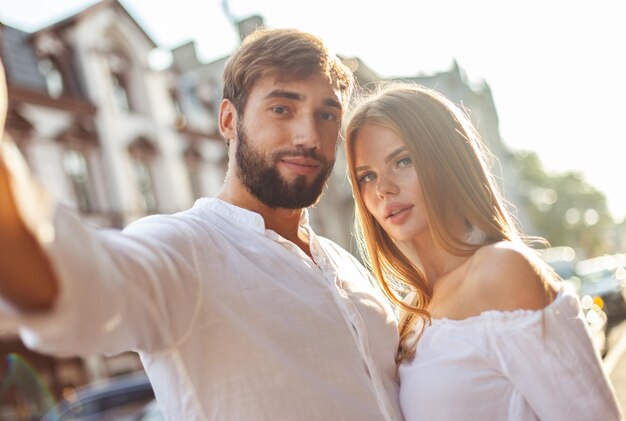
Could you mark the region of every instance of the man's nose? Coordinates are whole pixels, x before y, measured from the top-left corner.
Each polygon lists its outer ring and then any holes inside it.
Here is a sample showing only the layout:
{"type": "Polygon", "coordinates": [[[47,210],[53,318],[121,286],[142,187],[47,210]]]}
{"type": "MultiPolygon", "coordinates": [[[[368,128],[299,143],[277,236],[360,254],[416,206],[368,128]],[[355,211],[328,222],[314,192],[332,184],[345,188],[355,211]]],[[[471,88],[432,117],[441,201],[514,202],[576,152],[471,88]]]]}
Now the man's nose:
{"type": "Polygon", "coordinates": [[[304,117],[295,122],[293,141],[295,147],[308,149],[318,149],[321,145],[322,138],[319,123],[315,117],[316,116],[304,116],[304,117]]]}

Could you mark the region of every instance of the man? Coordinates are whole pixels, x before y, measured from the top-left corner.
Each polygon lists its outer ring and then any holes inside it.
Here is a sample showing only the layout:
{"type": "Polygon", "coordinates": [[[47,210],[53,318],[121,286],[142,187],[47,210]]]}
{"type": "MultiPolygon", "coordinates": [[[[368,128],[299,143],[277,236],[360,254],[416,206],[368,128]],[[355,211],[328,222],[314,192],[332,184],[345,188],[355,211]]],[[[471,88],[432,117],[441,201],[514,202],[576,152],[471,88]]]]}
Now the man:
{"type": "Polygon", "coordinates": [[[398,341],[395,318],[384,298],[372,287],[366,271],[353,257],[332,242],[316,236],[307,223],[306,207],[317,201],[333,164],[342,113],[354,82],[350,73],[315,36],[295,30],[259,30],[246,39],[227,63],[224,73],[224,94],[219,117],[220,131],[229,144],[229,167],[224,186],[216,198],[199,200],[188,212],[144,218],[121,232],[89,228],[65,208],[55,205],[53,221],[25,212],[25,185],[19,169],[8,170],[8,151],[0,159],[0,237],[9,238],[12,246],[0,245],[0,306],[22,323],[22,338],[27,345],[45,352],[98,353],[113,354],[128,350],[138,351],[164,413],[172,420],[234,419],[370,420],[399,419],[394,359],[398,341]]]}

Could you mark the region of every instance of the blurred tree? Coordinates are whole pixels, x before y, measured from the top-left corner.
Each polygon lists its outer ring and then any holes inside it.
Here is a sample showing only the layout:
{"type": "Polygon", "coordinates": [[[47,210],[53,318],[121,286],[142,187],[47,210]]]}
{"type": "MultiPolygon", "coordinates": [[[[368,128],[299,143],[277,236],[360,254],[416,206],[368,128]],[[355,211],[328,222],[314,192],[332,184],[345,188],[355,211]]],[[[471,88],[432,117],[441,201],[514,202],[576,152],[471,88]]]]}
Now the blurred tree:
{"type": "Polygon", "coordinates": [[[626,217],[620,223],[616,225],[616,228],[614,232],[615,243],[615,247],[618,252],[622,253],[626,252],[626,217]]]}
{"type": "Polygon", "coordinates": [[[518,204],[528,216],[536,231],[528,233],[546,238],[552,246],[570,246],[577,250],[580,258],[590,257],[606,253],[614,253],[616,245],[613,235],[616,226],[609,212],[604,194],[599,191],[585,181],[581,173],[577,172],[553,173],[546,173],[536,153],[527,151],[513,152],[515,169],[519,174],[522,181],[519,186],[522,203],[518,204]]]}

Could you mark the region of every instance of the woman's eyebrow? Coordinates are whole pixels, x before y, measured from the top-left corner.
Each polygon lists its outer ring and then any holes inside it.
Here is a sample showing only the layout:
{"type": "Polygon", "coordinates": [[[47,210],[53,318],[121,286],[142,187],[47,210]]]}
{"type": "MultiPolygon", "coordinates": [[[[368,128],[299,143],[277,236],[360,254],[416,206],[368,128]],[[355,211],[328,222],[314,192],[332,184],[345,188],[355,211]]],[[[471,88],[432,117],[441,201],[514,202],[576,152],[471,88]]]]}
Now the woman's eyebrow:
{"type": "Polygon", "coordinates": [[[407,149],[406,146],[401,146],[395,150],[390,154],[389,154],[385,160],[386,163],[390,161],[403,152],[407,149]]]}
{"type": "MultiPolygon", "coordinates": [[[[385,163],[386,163],[392,160],[398,155],[402,153],[407,150],[406,146],[401,146],[388,155],[385,159],[385,163]]],[[[369,165],[363,165],[365,166],[360,166],[355,168],[355,172],[358,172],[366,169],[369,168],[369,165]]]]}

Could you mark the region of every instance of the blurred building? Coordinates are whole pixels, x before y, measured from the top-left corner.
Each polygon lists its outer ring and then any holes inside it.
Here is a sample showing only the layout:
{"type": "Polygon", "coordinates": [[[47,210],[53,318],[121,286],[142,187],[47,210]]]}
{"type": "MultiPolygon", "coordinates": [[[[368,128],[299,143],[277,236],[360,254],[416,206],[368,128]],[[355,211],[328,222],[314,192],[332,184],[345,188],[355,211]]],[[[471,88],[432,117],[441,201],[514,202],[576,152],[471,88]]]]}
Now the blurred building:
{"type": "MultiPolygon", "coordinates": [[[[118,1],[104,0],[72,16],[30,34],[0,23],[0,53],[7,75],[9,105],[6,132],[16,143],[40,182],[64,204],[79,211],[87,220],[101,227],[123,227],[137,218],[154,213],[171,213],[189,208],[197,197],[214,194],[224,174],[224,146],[211,125],[198,125],[195,131],[187,126],[174,89],[176,83],[171,72],[156,72],[149,67],[148,58],[156,44],[118,1]]],[[[100,378],[140,369],[140,363],[134,352],[110,358],[95,357],[83,359],[43,356],[23,348],[14,327],[3,325],[0,329],[0,349],[2,356],[19,355],[52,389],[58,399],[65,387],[71,387],[100,378]]],[[[1,379],[12,366],[7,358],[0,372],[1,379]]]]}
{"type": "Polygon", "coordinates": [[[455,60],[449,70],[429,75],[424,75],[396,78],[394,79],[416,83],[438,91],[465,109],[484,142],[493,154],[495,158],[492,168],[504,196],[513,206],[511,210],[520,223],[525,232],[536,232],[528,216],[521,205],[522,201],[520,189],[521,180],[519,175],[515,170],[512,153],[505,145],[500,135],[497,111],[490,87],[484,79],[479,85],[471,84],[465,73],[455,60]]]}

